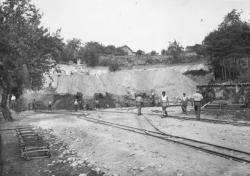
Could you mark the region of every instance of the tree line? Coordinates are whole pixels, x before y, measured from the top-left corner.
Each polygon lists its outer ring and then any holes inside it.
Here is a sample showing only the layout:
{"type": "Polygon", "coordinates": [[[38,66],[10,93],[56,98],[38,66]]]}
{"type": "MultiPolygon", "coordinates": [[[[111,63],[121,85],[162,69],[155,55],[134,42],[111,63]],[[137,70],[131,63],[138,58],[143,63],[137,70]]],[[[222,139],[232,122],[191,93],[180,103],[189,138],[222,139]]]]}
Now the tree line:
{"type": "Polygon", "coordinates": [[[100,55],[106,55],[123,56],[127,54],[123,51],[121,47],[116,47],[112,45],[105,46],[97,42],[92,41],[87,43],[83,44],[80,39],[73,38],[72,40],[68,40],[65,44],[63,42],[62,45],[62,49],[60,55],[57,56],[59,57],[53,58],[59,63],[72,61],[76,63],[78,59],[79,60],[84,61],[87,65],[88,66],[94,66],[98,65],[99,61],[98,59],[100,55]]]}
{"type": "Polygon", "coordinates": [[[250,62],[249,58],[250,54],[250,26],[248,22],[241,20],[240,16],[242,12],[239,12],[235,9],[234,9],[226,15],[223,20],[219,25],[217,29],[209,33],[204,39],[202,44],[204,47],[206,55],[211,66],[212,66],[215,77],[216,80],[225,81],[231,80],[240,81],[249,81],[250,75],[250,62]],[[240,80],[240,78],[244,78],[240,80]]]}
{"type": "Polygon", "coordinates": [[[12,120],[11,114],[8,108],[8,102],[10,99],[11,95],[15,95],[17,98],[21,95],[24,88],[38,89],[42,87],[43,83],[43,74],[49,71],[53,66],[53,65],[48,58],[57,57],[61,49],[61,44],[62,40],[59,35],[59,32],[52,34],[48,32],[48,29],[41,25],[41,15],[38,9],[34,5],[30,3],[30,0],[6,0],[0,3],[0,84],[2,96],[1,109],[3,116],[6,120],[12,120]]]}

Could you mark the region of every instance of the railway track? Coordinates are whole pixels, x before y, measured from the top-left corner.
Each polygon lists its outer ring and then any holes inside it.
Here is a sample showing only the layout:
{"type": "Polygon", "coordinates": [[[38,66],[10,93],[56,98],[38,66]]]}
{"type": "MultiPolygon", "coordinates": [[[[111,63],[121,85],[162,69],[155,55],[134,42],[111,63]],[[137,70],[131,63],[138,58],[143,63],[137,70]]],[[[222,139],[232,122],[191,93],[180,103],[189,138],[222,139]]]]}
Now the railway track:
{"type": "MultiPolygon", "coordinates": [[[[243,126],[250,127],[250,123],[239,122],[235,121],[222,120],[208,119],[201,118],[200,120],[195,119],[197,118],[192,117],[180,116],[174,115],[170,115],[166,118],[172,118],[181,120],[185,120],[196,121],[209,123],[220,124],[230,125],[237,126],[243,126]]],[[[126,111],[111,111],[99,110],[96,112],[109,113],[124,113],[137,114],[137,113],[129,111],[130,110],[137,109],[135,108],[131,108],[126,111]]],[[[72,112],[58,112],[52,111],[54,112],[50,112],[38,111],[41,113],[59,114],[72,114],[72,112]]],[[[154,116],[160,117],[161,115],[158,113],[142,113],[144,114],[154,116]]],[[[127,109],[122,109],[125,110],[127,109]]]]}
{"type": "Polygon", "coordinates": [[[83,120],[85,120],[94,123],[108,126],[120,129],[127,131],[144,135],[174,143],[190,147],[207,153],[225,158],[231,160],[237,161],[242,163],[246,163],[250,164],[250,153],[248,152],[230,148],[213,144],[201,141],[196,140],[168,134],[161,131],[156,127],[144,116],[145,119],[154,127],[155,131],[139,128],[129,126],[115,123],[102,120],[94,118],[88,117],[85,115],[79,115],[78,113],[77,117],[83,120]]]}
{"type": "MultiPolygon", "coordinates": [[[[207,119],[203,119],[197,120],[196,118],[181,116],[174,115],[170,115],[166,118],[172,118],[182,120],[187,120],[203,122],[218,124],[224,124],[238,126],[249,126],[250,128],[250,123],[239,122],[233,121],[223,120],[207,119]]],[[[106,111],[98,110],[98,112],[111,113],[125,113],[138,114],[134,112],[124,111],[126,112],[120,111],[106,111]]],[[[156,113],[143,113],[143,114],[155,116],[161,116],[160,114],[156,113]]]]}

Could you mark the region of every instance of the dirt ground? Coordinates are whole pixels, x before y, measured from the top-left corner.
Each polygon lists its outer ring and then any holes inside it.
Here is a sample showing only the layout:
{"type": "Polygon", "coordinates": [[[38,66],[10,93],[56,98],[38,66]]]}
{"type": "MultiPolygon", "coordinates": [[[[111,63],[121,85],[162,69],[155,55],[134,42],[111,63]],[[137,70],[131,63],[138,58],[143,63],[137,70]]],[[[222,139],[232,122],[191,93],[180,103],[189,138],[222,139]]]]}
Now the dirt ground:
{"type": "MultiPolygon", "coordinates": [[[[118,123],[153,130],[152,128],[143,117],[135,115],[136,110],[132,108],[128,109],[109,109],[98,111],[79,112],[57,111],[52,113],[24,112],[17,115],[15,123],[1,123],[1,129],[19,125],[31,125],[51,143],[53,153],[52,158],[28,161],[23,161],[19,156],[19,152],[14,144],[16,139],[13,132],[1,132],[2,136],[2,144],[3,172],[9,171],[6,175],[10,175],[12,169],[20,172],[11,175],[53,175],[57,176],[66,175],[79,175],[83,173],[87,174],[96,170],[95,174],[104,172],[107,175],[133,176],[131,175],[156,176],[212,176],[216,175],[225,176],[250,176],[250,165],[229,160],[202,152],[188,147],[133,133],[110,127],[92,123],[81,119],[82,115],[118,123]],[[69,160],[70,162],[62,163],[69,160]]],[[[162,119],[156,114],[160,112],[159,106],[155,108],[144,108],[143,113],[147,117],[161,130],[168,133],[221,145],[250,152],[250,127],[244,127],[209,123],[169,118],[162,119]]],[[[181,113],[179,108],[168,108],[169,114],[177,115],[181,113]]]]}
{"type": "MultiPolygon", "coordinates": [[[[20,157],[20,153],[18,145],[18,141],[14,130],[9,130],[21,126],[27,126],[27,123],[21,123],[18,119],[12,123],[2,122],[0,130],[1,139],[0,152],[0,176],[101,176],[104,174],[99,170],[95,170],[95,168],[90,167],[87,162],[81,162],[78,157],[76,152],[70,149],[67,144],[62,141],[54,136],[51,132],[51,130],[45,130],[37,128],[35,130],[38,134],[44,138],[50,145],[50,149],[52,156],[49,158],[44,158],[29,160],[30,161],[25,160],[20,157]]],[[[25,115],[27,118],[30,114],[25,113],[25,115]]]]}

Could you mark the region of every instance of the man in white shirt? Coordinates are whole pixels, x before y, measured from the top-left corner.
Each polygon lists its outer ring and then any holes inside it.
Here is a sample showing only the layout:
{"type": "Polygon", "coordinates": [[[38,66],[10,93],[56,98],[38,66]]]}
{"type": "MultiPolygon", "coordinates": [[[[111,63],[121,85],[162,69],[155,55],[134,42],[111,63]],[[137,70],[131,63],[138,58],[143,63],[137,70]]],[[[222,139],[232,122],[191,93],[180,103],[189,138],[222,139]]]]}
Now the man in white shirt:
{"type": "Polygon", "coordinates": [[[193,98],[194,108],[197,120],[200,120],[200,114],[201,106],[201,102],[203,98],[203,97],[200,93],[198,89],[196,92],[196,93],[193,94],[193,98]]]}
{"type": "Polygon", "coordinates": [[[76,111],[78,111],[78,102],[76,98],[74,101],[75,112],[76,111]]]}
{"type": "Polygon", "coordinates": [[[165,91],[163,91],[162,94],[161,98],[162,104],[162,113],[163,117],[164,117],[168,116],[167,109],[166,111],[167,105],[169,105],[168,97],[167,96],[165,91]]]}

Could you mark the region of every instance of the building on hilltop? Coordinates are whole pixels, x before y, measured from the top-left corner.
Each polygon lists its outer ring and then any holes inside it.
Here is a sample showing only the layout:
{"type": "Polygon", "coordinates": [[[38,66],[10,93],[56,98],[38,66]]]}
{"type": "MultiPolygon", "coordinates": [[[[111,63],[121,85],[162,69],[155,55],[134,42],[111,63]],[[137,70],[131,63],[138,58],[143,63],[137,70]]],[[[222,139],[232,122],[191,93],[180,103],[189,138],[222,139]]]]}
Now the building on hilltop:
{"type": "Polygon", "coordinates": [[[128,55],[131,56],[131,55],[135,55],[135,54],[131,48],[126,45],[125,45],[121,47],[121,50],[128,55]]]}

